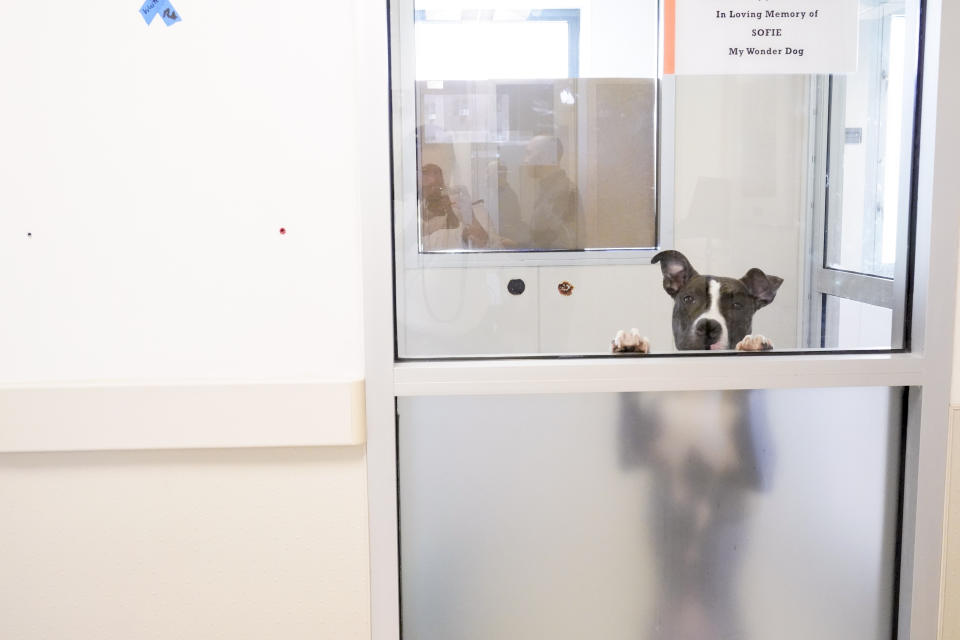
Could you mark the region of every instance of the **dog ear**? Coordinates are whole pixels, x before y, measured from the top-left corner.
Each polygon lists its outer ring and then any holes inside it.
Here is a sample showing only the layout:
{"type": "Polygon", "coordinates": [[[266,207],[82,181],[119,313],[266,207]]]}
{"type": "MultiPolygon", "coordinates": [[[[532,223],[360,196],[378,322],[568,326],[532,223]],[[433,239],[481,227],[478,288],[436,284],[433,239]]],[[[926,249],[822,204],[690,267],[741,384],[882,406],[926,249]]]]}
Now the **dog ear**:
{"type": "Polygon", "coordinates": [[[664,290],[673,298],[685,286],[687,282],[698,274],[684,255],[676,250],[667,250],[659,253],[652,258],[652,264],[660,263],[661,270],[664,277],[663,282],[664,290]]]}
{"type": "Polygon", "coordinates": [[[769,304],[775,297],[776,293],[783,281],[780,277],[765,274],[763,271],[757,268],[751,268],[740,280],[746,287],[748,291],[756,300],[756,308],[759,309],[769,304]]]}

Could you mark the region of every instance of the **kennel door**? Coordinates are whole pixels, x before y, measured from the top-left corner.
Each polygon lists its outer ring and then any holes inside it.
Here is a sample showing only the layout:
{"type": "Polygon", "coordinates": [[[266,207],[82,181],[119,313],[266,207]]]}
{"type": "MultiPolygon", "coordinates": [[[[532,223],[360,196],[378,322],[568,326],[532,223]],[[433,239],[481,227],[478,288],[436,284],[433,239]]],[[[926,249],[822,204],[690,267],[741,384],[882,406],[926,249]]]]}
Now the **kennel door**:
{"type": "Polygon", "coordinates": [[[902,424],[902,389],[866,388],[763,391],[425,397],[399,399],[398,455],[402,637],[423,640],[585,638],[667,640],[690,638],[877,640],[890,638],[893,620],[902,424]]]}

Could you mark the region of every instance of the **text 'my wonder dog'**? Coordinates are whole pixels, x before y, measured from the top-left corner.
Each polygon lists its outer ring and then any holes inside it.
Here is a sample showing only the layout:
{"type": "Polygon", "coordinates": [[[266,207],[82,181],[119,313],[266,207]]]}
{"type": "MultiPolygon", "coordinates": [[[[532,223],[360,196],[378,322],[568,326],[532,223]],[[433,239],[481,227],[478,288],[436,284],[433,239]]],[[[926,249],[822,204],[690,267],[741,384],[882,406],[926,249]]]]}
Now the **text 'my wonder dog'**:
{"type": "MultiPolygon", "coordinates": [[[[680,350],[715,350],[764,351],[773,349],[773,344],[762,335],[751,336],[752,319],[755,312],[772,302],[783,280],[776,276],[768,275],[758,268],[752,268],[740,279],[699,274],[683,254],[673,249],[658,253],[651,261],[659,264],[663,274],[663,289],[674,299],[673,320],[672,325],[676,348],[680,350]]],[[[649,353],[650,347],[648,340],[640,335],[636,328],[629,332],[619,331],[613,341],[612,351],[649,353]]]]}

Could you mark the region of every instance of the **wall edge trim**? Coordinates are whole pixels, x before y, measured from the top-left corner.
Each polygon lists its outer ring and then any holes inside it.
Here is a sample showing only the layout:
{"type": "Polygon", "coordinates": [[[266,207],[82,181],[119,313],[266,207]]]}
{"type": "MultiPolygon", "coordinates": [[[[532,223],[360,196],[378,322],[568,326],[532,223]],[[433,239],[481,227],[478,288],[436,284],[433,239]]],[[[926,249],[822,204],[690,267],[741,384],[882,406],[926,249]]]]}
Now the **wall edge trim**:
{"type": "Polygon", "coordinates": [[[332,381],[153,383],[85,383],[46,385],[37,384],[0,386],[0,453],[23,452],[158,449],[335,446],[358,446],[366,443],[365,417],[363,412],[364,380],[332,381]]]}

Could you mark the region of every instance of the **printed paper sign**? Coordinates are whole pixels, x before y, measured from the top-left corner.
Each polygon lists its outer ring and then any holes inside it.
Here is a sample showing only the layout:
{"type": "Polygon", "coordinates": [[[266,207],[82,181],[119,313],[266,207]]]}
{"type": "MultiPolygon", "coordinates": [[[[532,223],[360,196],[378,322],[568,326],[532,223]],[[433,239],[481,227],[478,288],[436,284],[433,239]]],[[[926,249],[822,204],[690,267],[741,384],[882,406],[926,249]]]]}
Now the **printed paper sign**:
{"type": "Polygon", "coordinates": [[[665,0],[665,39],[664,74],[802,74],[855,72],[857,65],[859,0],[665,0]]]}

